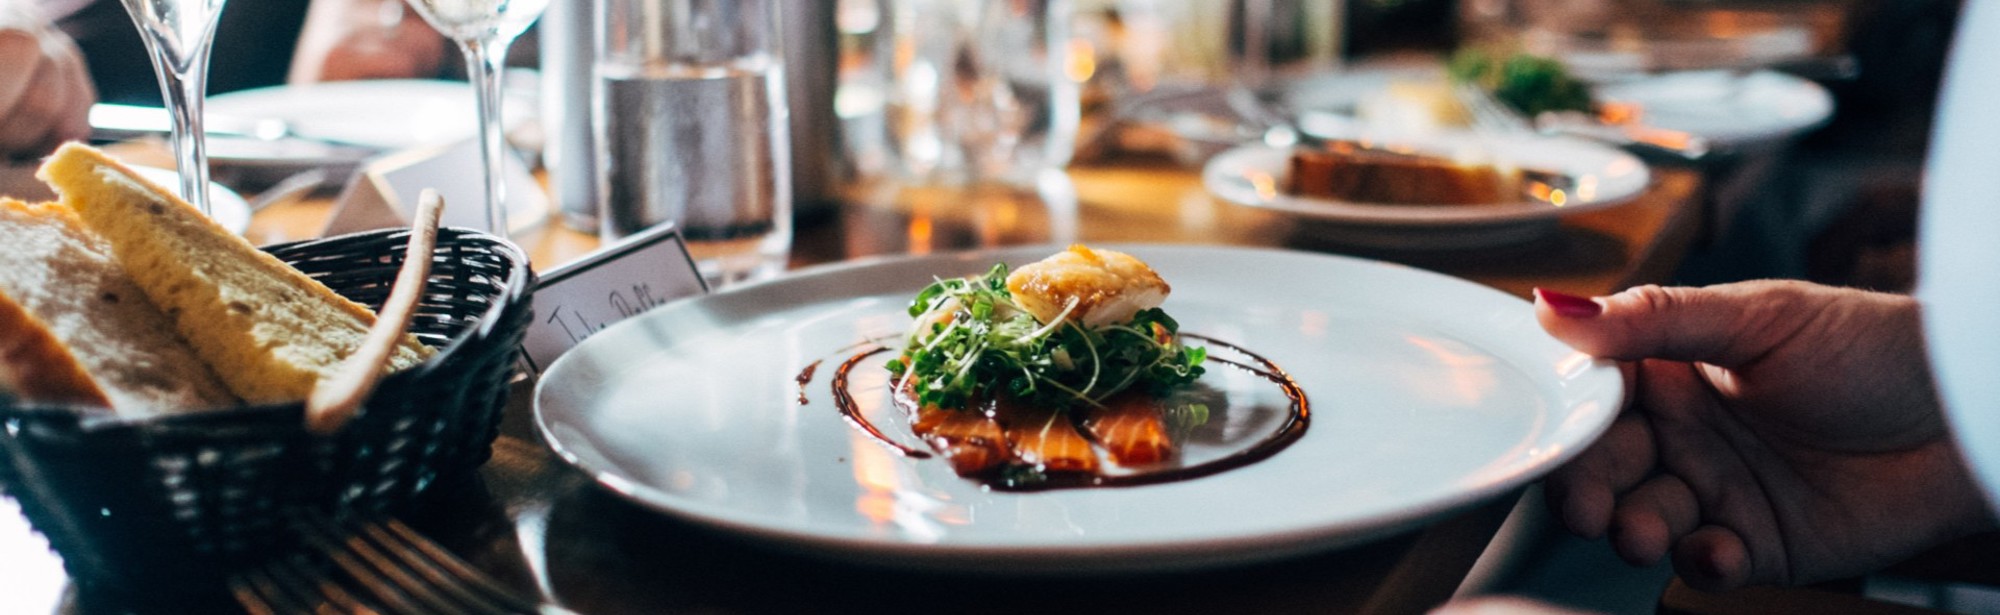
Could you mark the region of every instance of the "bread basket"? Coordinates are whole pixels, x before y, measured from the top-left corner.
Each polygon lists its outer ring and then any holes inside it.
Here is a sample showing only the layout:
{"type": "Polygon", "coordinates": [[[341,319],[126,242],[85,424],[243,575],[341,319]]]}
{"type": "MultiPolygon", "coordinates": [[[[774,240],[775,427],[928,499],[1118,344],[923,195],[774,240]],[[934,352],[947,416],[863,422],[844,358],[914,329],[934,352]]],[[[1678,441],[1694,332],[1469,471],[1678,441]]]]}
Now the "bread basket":
{"type": "MultiPolygon", "coordinates": [[[[304,430],[303,403],[263,405],[134,420],[115,417],[100,409],[36,405],[0,396],[0,487],[18,500],[24,513],[63,558],[70,575],[82,586],[151,594],[213,591],[230,571],[292,546],[292,513],[309,510],[338,518],[359,513],[396,513],[408,507],[433,484],[466,477],[489,457],[520,342],[529,323],[534,276],[522,251],[511,243],[476,230],[441,229],[429,284],[411,331],[440,352],[423,363],[387,376],[353,420],[335,436],[315,437],[304,430]]],[[[384,230],[271,246],[263,249],[358,303],[376,307],[386,298],[403,259],[407,230],[384,230]]]]}

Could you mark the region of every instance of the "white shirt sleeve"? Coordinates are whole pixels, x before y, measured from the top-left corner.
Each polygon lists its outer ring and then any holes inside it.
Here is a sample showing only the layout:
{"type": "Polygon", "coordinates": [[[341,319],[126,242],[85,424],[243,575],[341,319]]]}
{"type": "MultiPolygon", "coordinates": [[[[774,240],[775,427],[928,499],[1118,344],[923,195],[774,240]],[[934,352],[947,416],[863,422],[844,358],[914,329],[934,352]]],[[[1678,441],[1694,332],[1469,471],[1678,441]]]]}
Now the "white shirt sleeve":
{"type": "Polygon", "coordinates": [[[1944,85],[1932,142],[1921,216],[1919,297],[1923,304],[1926,339],[1946,414],[1976,476],[1985,488],[1989,504],[2000,503],[2000,2],[1966,2],[1944,85]]]}

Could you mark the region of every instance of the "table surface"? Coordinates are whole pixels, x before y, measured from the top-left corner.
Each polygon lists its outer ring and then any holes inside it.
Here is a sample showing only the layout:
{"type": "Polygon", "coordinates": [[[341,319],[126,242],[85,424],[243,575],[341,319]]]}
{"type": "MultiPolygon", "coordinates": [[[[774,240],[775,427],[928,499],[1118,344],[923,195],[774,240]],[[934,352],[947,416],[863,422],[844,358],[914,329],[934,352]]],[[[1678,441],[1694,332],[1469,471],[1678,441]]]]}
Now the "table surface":
{"type": "MultiPolygon", "coordinates": [[[[439,501],[412,514],[410,523],[481,567],[525,589],[534,588],[583,613],[938,611],[1009,612],[1289,612],[1420,613],[1449,597],[1499,528],[1515,498],[1496,498],[1429,526],[1356,547],[1259,564],[1179,573],[1014,579],[872,568],[787,553],[664,517],[614,496],[556,459],[532,432],[527,383],[517,384],[492,459],[471,483],[436,494],[439,501]]],[[[1657,170],[1650,190],[1627,205],[1565,217],[1555,233],[1530,243],[1494,249],[1396,253],[1348,249],[1317,240],[1310,226],[1283,214],[1225,204],[1205,194],[1195,172],[1163,162],[1129,161],[1070,170],[1065,177],[1074,203],[1002,188],[856,190],[845,205],[801,212],[792,261],[794,267],[867,256],[939,252],[968,248],[1068,241],[1243,245],[1335,252],[1401,262],[1474,280],[1522,297],[1538,286],[1579,294],[1605,294],[1634,284],[1663,281],[1680,260],[1700,230],[1700,177],[1686,170],[1657,170]]],[[[64,576],[8,502],[0,499],[0,578],[8,578],[0,612],[44,612],[63,594],[64,576]]],[[[259,212],[246,236],[261,244],[314,234],[332,210],[332,199],[322,197],[259,212]]],[[[597,239],[552,221],[516,237],[543,270],[595,249],[597,239]]],[[[86,597],[70,596],[59,609],[80,612],[102,611],[86,597]]]]}

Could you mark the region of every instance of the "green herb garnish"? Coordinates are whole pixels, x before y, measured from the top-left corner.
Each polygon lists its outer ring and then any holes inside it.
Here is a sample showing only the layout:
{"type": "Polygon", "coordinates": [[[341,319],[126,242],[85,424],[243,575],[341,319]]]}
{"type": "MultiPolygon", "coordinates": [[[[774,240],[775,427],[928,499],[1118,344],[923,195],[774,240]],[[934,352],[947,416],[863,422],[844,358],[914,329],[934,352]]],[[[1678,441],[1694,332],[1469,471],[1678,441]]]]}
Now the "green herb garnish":
{"type": "Polygon", "coordinates": [[[1006,285],[1007,265],[997,263],[984,275],[968,279],[937,280],[919,293],[909,307],[909,315],[920,319],[899,357],[885,365],[903,387],[906,383],[918,403],[950,409],[966,409],[997,395],[1010,395],[1042,407],[1064,410],[1080,405],[1097,406],[1109,396],[1136,386],[1157,396],[1200,377],[1206,349],[1181,345],[1178,335],[1178,323],[1158,308],[1142,310],[1130,322],[1092,329],[1084,327],[1065,311],[1051,323],[1041,323],[1015,303],[1006,285]]]}
{"type": "Polygon", "coordinates": [[[1475,84],[1491,93],[1493,97],[1531,118],[1545,112],[1568,111],[1591,111],[1592,99],[1588,86],[1571,75],[1562,63],[1554,59],[1521,53],[1500,57],[1479,49],[1466,49],[1454,54],[1448,65],[1448,72],[1454,82],[1475,84]]]}

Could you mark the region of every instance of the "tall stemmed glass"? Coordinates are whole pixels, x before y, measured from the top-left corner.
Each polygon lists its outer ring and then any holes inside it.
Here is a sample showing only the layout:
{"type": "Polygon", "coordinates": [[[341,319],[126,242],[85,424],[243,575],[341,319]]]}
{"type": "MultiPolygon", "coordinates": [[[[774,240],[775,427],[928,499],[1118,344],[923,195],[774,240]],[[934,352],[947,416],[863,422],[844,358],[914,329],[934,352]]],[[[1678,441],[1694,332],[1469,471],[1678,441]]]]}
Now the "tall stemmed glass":
{"type": "Polygon", "coordinates": [[[463,52],[476,93],[485,176],[488,231],[504,237],[508,231],[504,184],[502,172],[504,146],[500,110],[502,94],[501,75],[508,46],[542,14],[550,0],[407,0],[433,27],[456,42],[463,52]]]}
{"type": "Polygon", "coordinates": [[[161,86],[164,103],[172,118],[171,132],[183,197],[205,214],[211,214],[207,189],[209,176],[202,122],[210,50],[224,0],[121,0],[142,36],[161,86]]]}

